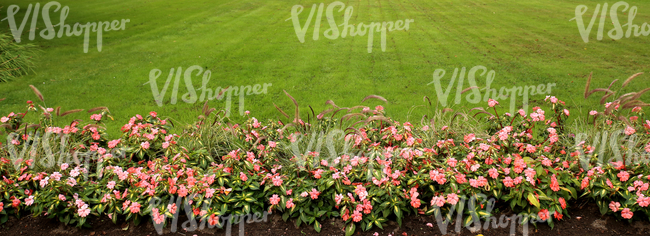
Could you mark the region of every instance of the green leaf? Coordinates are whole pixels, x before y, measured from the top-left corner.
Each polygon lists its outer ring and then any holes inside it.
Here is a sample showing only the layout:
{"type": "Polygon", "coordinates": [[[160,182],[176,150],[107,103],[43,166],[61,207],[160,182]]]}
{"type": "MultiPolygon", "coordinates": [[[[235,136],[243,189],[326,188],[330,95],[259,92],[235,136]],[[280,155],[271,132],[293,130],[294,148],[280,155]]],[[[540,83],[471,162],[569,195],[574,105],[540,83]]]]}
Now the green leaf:
{"type": "Polygon", "coordinates": [[[290,215],[290,213],[289,212],[285,212],[282,217],[284,219],[282,220],[286,222],[290,215]]]}
{"type": "Polygon", "coordinates": [[[540,204],[533,193],[529,193],[527,197],[527,198],[530,202],[532,204],[538,208],[540,208],[540,204]]]}
{"type": "Polygon", "coordinates": [[[472,215],[468,215],[467,219],[466,217],[465,219],[463,223],[463,224],[465,227],[469,226],[469,225],[472,221],[472,215]]]}
{"type": "Polygon", "coordinates": [[[605,215],[607,212],[609,208],[608,209],[608,204],[605,202],[597,201],[597,203],[599,206],[599,208],[601,215],[605,215]]]}
{"type": "Polygon", "coordinates": [[[315,221],[314,225],[314,229],[318,232],[320,233],[321,229],[321,224],[317,221],[315,221]]]}
{"type": "Polygon", "coordinates": [[[346,228],[345,232],[346,234],[346,236],[352,236],[354,234],[355,230],[356,230],[355,225],[354,223],[350,223],[346,228]]]}

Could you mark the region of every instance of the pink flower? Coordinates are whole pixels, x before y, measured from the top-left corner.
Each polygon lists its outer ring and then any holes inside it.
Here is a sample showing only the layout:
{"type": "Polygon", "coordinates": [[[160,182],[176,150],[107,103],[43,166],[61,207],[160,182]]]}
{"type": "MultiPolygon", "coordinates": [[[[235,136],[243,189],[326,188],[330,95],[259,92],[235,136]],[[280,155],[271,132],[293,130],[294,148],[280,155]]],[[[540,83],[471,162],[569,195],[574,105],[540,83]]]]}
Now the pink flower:
{"type": "Polygon", "coordinates": [[[542,209],[542,211],[541,209],[539,213],[538,211],[538,216],[539,216],[541,220],[546,221],[550,216],[550,214],[548,210],[546,209],[542,209]]]}
{"type": "Polygon", "coordinates": [[[624,132],[625,132],[626,135],[631,135],[635,133],[636,131],[635,129],[630,126],[627,126],[624,132]]]}
{"type": "Polygon", "coordinates": [[[451,193],[447,195],[447,203],[452,204],[450,205],[454,205],[458,203],[459,199],[458,195],[454,193],[451,193]]]}
{"type": "Polygon", "coordinates": [[[287,201],[286,206],[286,208],[289,209],[295,206],[295,204],[293,202],[293,198],[291,198],[287,201]]]}
{"type": "Polygon", "coordinates": [[[318,199],[318,195],[321,193],[314,188],[313,187],[310,193],[309,192],[311,199],[318,199]]]}
{"type": "Polygon", "coordinates": [[[115,140],[113,140],[108,142],[108,147],[110,148],[114,148],[118,145],[116,144],[119,144],[121,140],[119,139],[115,140]]]}
{"type": "Polygon", "coordinates": [[[90,209],[89,209],[87,204],[84,204],[77,212],[80,217],[84,218],[89,215],[90,211],[90,209]]]}
{"type": "Polygon", "coordinates": [[[318,170],[314,171],[314,177],[317,179],[319,179],[323,176],[321,176],[324,171],[321,169],[316,169],[318,170]]]}
{"type": "Polygon", "coordinates": [[[151,111],[149,114],[151,115],[149,116],[156,117],[157,117],[157,113],[155,111],[151,111]]]}
{"type": "Polygon", "coordinates": [[[305,197],[309,196],[309,193],[307,192],[303,192],[299,195],[302,197],[305,197]]]}
{"type": "Polygon", "coordinates": [[[66,199],[66,197],[64,195],[60,194],[59,193],[58,198],[60,201],[65,201],[66,199]]]}
{"type": "Polygon", "coordinates": [[[141,205],[137,202],[132,202],[131,207],[130,205],[130,209],[129,207],[131,213],[139,213],[140,211],[140,209],[141,205]]]}
{"type": "Polygon", "coordinates": [[[559,184],[555,175],[552,175],[551,180],[550,188],[554,191],[556,192],[560,190],[559,184]]]}
{"type": "Polygon", "coordinates": [[[440,196],[439,197],[437,196],[438,197],[433,197],[431,201],[431,206],[436,206],[440,207],[444,206],[445,202],[445,201],[444,197],[440,196]]]}
{"type": "Polygon", "coordinates": [[[90,119],[93,120],[100,121],[102,117],[102,115],[100,114],[94,114],[90,116],[90,119]]]}
{"type": "Polygon", "coordinates": [[[560,197],[558,200],[562,208],[562,209],[566,209],[566,202],[564,198],[560,197]]]}
{"type": "Polygon", "coordinates": [[[493,107],[499,104],[498,102],[492,99],[489,99],[488,102],[489,107],[493,107]]]}
{"type": "Polygon", "coordinates": [[[44,188],[48,183],[49,177],[45,177],[45,178],[40,180],[40,184],[41,188],[44,188]]]}
{"type": "Polygon", "coordinates": [[[162,214],[160,214],[158,209],[156,208],[155,207],[152,211],[153,215],[153,219],[156,225],[157,224],[162,224],[164,222],[165,218],[166,217],[162,214]]]}
{"type": "Polygon", "coordinates": [[[212,216],[211,214],[208,220],[208,222],[210,225],[214,225],[218,224],[219,220],[219,218],[216,214],[212,214],[212,216]]]}
{"type": "Polygon", "coordinates": [[[25,205],[29,206],[33,204],[34,202],[34,196],[32,195],[33,196],[29,196],[29,198],[25,199],[25,205]]]}
{"type": "Polygon", "coordinates": [[[246,181],[248,180],[248,177],[242,172],[240,172],[240,179],[245,182],[246,181]]]}
{"type": "Polygon", "coordinates": [[[502,181],[506,187],[513,187],[515,186],[513,182],[514,182],[512,178],[508,176],[504,179],[502,180],[504,181],[502,181]]]}
{"type": "Polygon", "coordinates": [[[476,139],[475,134],[472,133],[472,134],[465,135],[464,137],[464,141],[467,143],[469,143],[475,140],[476,139]]]}
{"type": "Polygon", "coordinates": [[[532,145],[528,144],[526,148],[526,151],[530,153],[534,153],[536,151],[536,147],[532,145]]]}
{"type": "Polygon", "coordinates": [[[621,205],[620,203],[612,201],[611,203],[610,201],[609,207],[613,212],[617,212],[619,209],[621,205]]]}
{"type": "Polygon", "coordinates": [[[20,204],[21,202],[18,198],[14,197],[14,199],[12,201],[12,207],[17,208],[20,204]]]}
{"type": "Polygon", "coordinates": [[[217,190],[215,189],[209,188],[205,190],[207,191],[206,192],[205,197],[208,198],[212,198],[214,193],[217,190]]]}
{"type": "Polygon", "coordinates": [[[582,180],[581,185],[581,189],[585,189],[584,188],[588,187],[589,183],[589,179],[590,178],[586,177],[582,180]]]}
{"type": "Polygon", "coordinates": [[[335,197],[336,205],[340,205],[340,204],[344,197],[342,194],[336,194],[335,197]]]}
{"type": "Polygon", "coordinates": [[[640,197],[637,200],[637,204],[638,202],[639,206],[644,207],[648,207],[646,206],[650,205],[650,197],[640,197]]]}
{"type": "Polygon", "coordinates": [[[633,213],[631,212],[629,208],[624,208],[621,213],[621,216],[626,219],[631,219],[633,217],[633,213]]]}
{"type": "Polygon", "coordinates": [[[622,171],[617,174],[617,175],[622,182],[624,182],[628,180],[629,178],[629,173],[625,171],[622,171]]]}
{"type": "Polygon", "coordinates": [[[143,142],[141,143],[141,147],[146,150],[147,149],[149,149],[150,145],[148,141],[143,142]]]}
{"type": "Polygon", "coordinates": [[[355,210],[352,215],[353,220],[354,222],[358,222],[362,220],[362,214],[358,211],[355,210]]]}
{"type": "Polygon", "coordinates": [[[107,184],[107,188],[111,189],[111,190],[115,187],[116,183],[115,181],[111,181],[107,184]]]}
{"type": "Polygon", "coordinates": [[[354,191],[354,192],[361,198],[359,199],[363,201],[368,195],[368,191],[367,193],[366,188],[360,185],[357,185],[354,191]]]}
{"type": "Polygon", "coordinates": [[[457,160],[454,158],[450,158],[447,160],[447,164],[451,167],[456,167],[457,163],[457,160]]]}
{"type": "Polygon", "coordinates": [[[277,176],[273,178],[272,181],[275,187],[276,186],[281,186],[283,182],[283,181],[280,176],[277,176]]]}
{"type": "Polygon", "coordinates": [[[68,178],[67,183],[69,186],[74,187],[77,183],[75,179],[73,178],[68,178]]]}
{"type": "Polygon", "coordinates": [[[66,163],[62,163],[64,164],[61,164],[60,168],[62,169],[60,170],[65,170],[70,166],[66,163]]]}
{"type": "Polygon", "coordinates": [[[491,168],[488,172],[490,177],[493,177],[491,178],[495,179],[497,178],[499,174],[498,175],[498,170],[495,168],[491,168]]]}
{"type": "Polygon", "coordinates": [[[273,205],[277,205],[279,203],[280,199],[278,195],[277,194],[273,194],[271,198],[270,199],[271,204],[273,205]]]}

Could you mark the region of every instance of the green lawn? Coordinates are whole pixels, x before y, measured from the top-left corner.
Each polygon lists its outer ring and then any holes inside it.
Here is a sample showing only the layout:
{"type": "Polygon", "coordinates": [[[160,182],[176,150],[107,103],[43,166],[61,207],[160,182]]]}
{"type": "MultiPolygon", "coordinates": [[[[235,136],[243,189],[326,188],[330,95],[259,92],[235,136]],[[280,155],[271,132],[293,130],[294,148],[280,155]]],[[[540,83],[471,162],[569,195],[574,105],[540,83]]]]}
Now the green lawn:
{"type": "MultiPolygon", "coordinates": [[[[583,4],[589,7],[583,19],[588,24],[595,7],[604,1],[475,0],[345,1],[345,5],[354,7],[351,24],[414,19],[408,31],[387,32],[385,53],[380,50],[380,33],[375,33],[372,53],[367,52],[367,35],[329,40],[322,35],[329,27],[324,13],[318,41],[312,40],[313,22],[307,30],[304,43],[299,42],[290,19],[292,5],[306,6],[299,19],[303,25],[315,1],[243,0],[234,1],[158,0],[102,1],[98,2],[61,0],[60,4],[70,7],[67,24],[129,19],[125,30],[104,32],[102,52],[96,50],[95,32],[91,34],[88,53],[83,53],[83,35],[45,40],[38,36],[33,42],[43,49],[36,72],[7,83],[0,84],[0,97],[8,99],[0,103],[0,114],[23,110],[26,100],[38,100],[27,85],[34,84],[44,95],[48,107],[62,106],[63,110],[108,106],[117,121],[108,124],[115,131],[132,116],[153,110],[182,122],[192,122],[200,112],[203,103],[188,104],[181,101],[170,105],[171,87],[166,93],[163,107],[156,106],[148,80],[151,69],[163,70],[157,84],[161,87],[171,68],[198,65],[213,72],[208,88],[272,83],[267,94],[245,96],[245,108],[258,118],[278,118],[282,116],[273,106],[273,102],[289,112],[293,109],[292,101],[283,94],[284,89],[300,103],[304,112],[310,104],[317,112],[326,108],[325,101],[331,99],[341,106],[357,106],[366,95],[381,95],[390,101],[385,105],[389,116],[418,123],[425,112],[423,97],[436,98],[434,86],[429,84],[436,69],[447,70],[441,84],[446,87],[455,68],[483,66],[496,72],[493,88],[557,83],[551,93],[567,102],[571,108],[582,108],[582,115],[597,104],[597,95],[584,102],[582,96],[587,74],[594,72],[593,87],[605,87],[614,79],[624,79],[637,72],[644,72],[650,63],[648,53],[649,37],[629,37],[615,41],[606,36],[597,42],[598,21],[594,24],[589,43],[583,42],[573,17],[576,6],[583,4]]],[[[650,1],[627,1],[639,9],[634,23],[650,22],[650,1]]],[[[630,84],[633,89],[649,87],[648,75],[642,75],[630,84]]],[[[0,16],[6,17],[8,6],[17,2],[1,0],[0,16]]],[[[16,21],[21,22],[29,1],[20,1],[21,10],[16,21]]],[[[27,40],[30,23],[26,23],[22,43],[31,43],[27,40]]],[[[217,100],[210,102],[212,107],[223,108],[225,103],[217,100]]],[[[342,24],[343,12],[335,13],[336,24],[342,24]]],[[[627,16],[619,11],[620,24],[627,24],[627,16]]],[[[231,118],[240,119],[236,102],[231,118]]],[[[608,15],[604,34],[613,27],[608,15]]],[[[59,23],[58,13],[51,13],[52,23],[59,23]]],[[[186,92],[184,82],[180,82],[179,97],[186,92]]],[[[478,86],[485,86],[485,77],[477,77],[478,86]]],[[[455,84],[448,98],[452,104],[456,89],[455,84]]],[[[202,85],[198,75],[193,81],[195,88],[202,85]]],[[[6,20],[0,26],[3,31],[10,30],[6,20]]],[[[382,103],[374,100],[363,104],[374,106],[382,103]]],[[[74,118],[88,119],[87,114],[76,114],[74,118]]],[[[43,21],[39,19],[38,31],[44,28],[43,21]]],[[[544,97],[538,94],[530,100],[540,100],[544,97]]],[[[464,101],[463,107],[477,106],[464,101]]]]}

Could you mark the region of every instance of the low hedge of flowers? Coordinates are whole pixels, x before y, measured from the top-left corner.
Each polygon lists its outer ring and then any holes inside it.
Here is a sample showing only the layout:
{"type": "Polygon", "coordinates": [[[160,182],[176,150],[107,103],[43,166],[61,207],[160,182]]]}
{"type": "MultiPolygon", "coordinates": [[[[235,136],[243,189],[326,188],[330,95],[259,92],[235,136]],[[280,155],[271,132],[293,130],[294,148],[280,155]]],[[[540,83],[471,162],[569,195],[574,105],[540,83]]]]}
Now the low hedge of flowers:
{"type": "MultiPolygon", "coordinates": [[[[647,163],[638,158],[634,161],[624,152],[621,161],[595,155],[595,148],[584,142],[574,145],[574,134],[569,133],[566,123],[570,113],[563,102],[554,97],[546,97],[545,109],[535,106],[529,114],[521,110],[514,114],[497,114],[498,101],[490,100],[486,109],[474,109],[489,126],[484,134],[467,133],[455,126],[414,125],[408,122],[402,123],[386,118],[382,107],[363,107],[361,112],[348,114],[339,120],[325,112],[313,117],[314,122],[305,122],[296,115],[292,122],[273,121],[261,122],[252,117],[242,124],[232,124],[220,119],[208,122],[212,109],[180,134],[171,134],[171,123],[154,112],[134,116],[122,127],[120,139],[108,139],[102,124],[110,116],[106,108],[91,109],[90,122],[77,121],[63,127],[54,126],[54,119],[65,114],[56,109],[37,107],[30,102],[25,113],[10,113],[0,118],[1,127],[9,132],[7,142],[0,146],[0,222],[6,223],[8,216],[44,216],[78,226],[90,226],[88,218],[107,216],[115,222],[119,219],[136,222],[150,221],[166,225],[181,206],[166,203],[173,197],[183,197],[191,200],[192,216],[216,225],[220,216],[268,211],[280,214],[285,221],[293,219],[297,225],[308,224],[320,231],[323,219],[336,218],[345,222],[348,236],[358,229],[382,228],[388,220],[400,221],[407,215],[448,214],[463,196],[485,196],[496,199],[515,212],[534,213],[527,216],[546,221],[550,225],[569,216],[568,207],[570,200],[581,198],[595,201],[601,208],[601,212],[629,220],[648,217],[650,172],[647,163]],[[332,131],[354,115],[367,118],[345,129],[344,139],[349,146],[346,153],[310,151],[300,154],[291,151],[290,145],[300,142],[299,136],[332,131]],[[213,139],[204,133],[206,129],[222,132],[232,149],[222,153],[195,143],[213,139]],[[29,113],[41,113],[39,124],[27,125],[22,120],[29,113]],[[62,150],[59,160],[44,145],[51,145],[62,150]],[[85,162],[78,153],[93,154],[85,162]],[[149,204],[154,198],[164,203],[157,206],[149,204]],[[51,135],[43,139],[35,130],[51,135]]],[[[640,106],[628,112],[631,117],[622,119],[624,111],[615,103],[607,103],[604,112],[591,111],[593,125],[602,130],[625,130],[621,138],[628,139],[634,135],[646,152],[650,152],[650,124],[640,106]]],[[[482,203],[473,208],[465,207],[463,224],[470,225],[473,216],[488,217],[492,214],[482,203]]]]}

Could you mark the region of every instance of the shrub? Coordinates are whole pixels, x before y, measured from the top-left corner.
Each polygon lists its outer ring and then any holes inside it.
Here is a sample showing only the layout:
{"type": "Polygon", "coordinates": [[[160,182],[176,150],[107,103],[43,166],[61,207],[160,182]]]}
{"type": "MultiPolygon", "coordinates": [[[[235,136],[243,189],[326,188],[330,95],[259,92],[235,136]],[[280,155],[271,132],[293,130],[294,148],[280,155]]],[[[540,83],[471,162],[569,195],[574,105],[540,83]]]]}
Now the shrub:
{"type": "Polygon", "coordinates": [[[5,32],[0,34],[0,82],[5,82],[21,76],[33,70],[34,66],[35,66],[34,59],[38,51],[37,47],[32,44],[17,44],[9,34],[5,32]]]}

